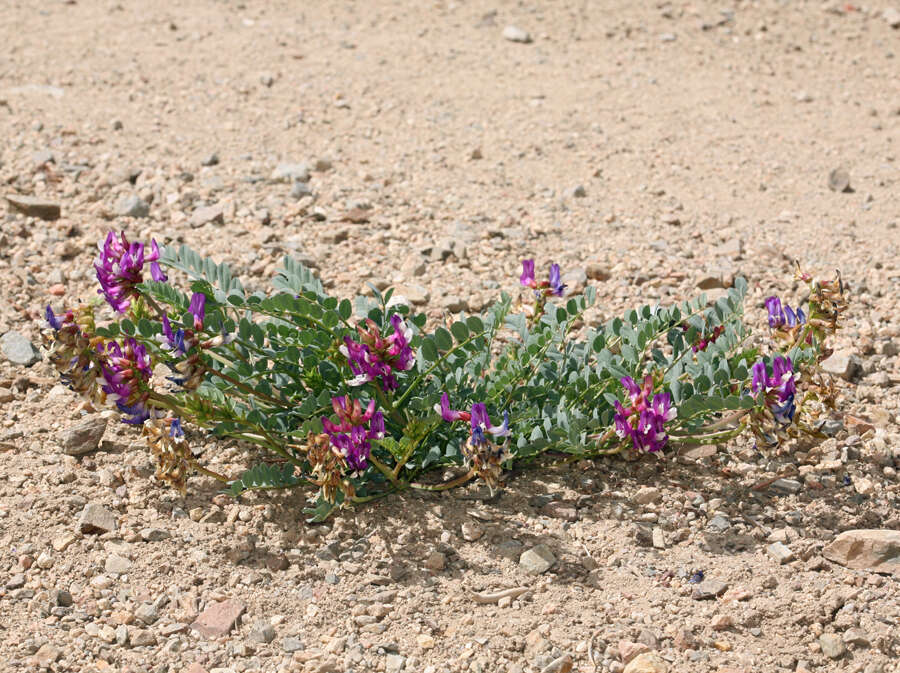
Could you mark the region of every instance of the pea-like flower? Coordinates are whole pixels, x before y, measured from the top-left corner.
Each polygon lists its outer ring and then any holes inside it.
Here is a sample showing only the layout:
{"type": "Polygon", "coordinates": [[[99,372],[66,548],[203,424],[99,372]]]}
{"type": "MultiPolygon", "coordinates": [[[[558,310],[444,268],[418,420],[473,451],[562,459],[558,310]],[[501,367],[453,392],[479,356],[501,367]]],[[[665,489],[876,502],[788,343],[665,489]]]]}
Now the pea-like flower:
{"type": "Polygon", "coordinates": [[[783,305],[780,299],[775,296],[771,296],[766,299],[765,303],[768,313],[768,323],[771,329],[777,329],[786,328],[789,330],[795,327],[806,323],[806,316],[802,308],[798,308],[796,312],[789,306],[785,304],[783,305]]]}
{"type": "Polygon", "coordinates": [[[630,439],[635,450],[643,452],[654,453],[661,451],[669,440],[665,430],[665,423],[677,417],[677,410],[672,404],[670,393],[658,393],[651,398],[653,383],[652,377],[647,375],[640,386],[630,377],[623,377],[620,381],[629,396],[631,405],[626,407],[619,401],[615,401],[614,427],[616,434],[623,439],[630,439]]]}
{"type": "Polygon", "coordinates": [[[322,418],[323,427],[330,440],[331,444],[344,460],[351,471],[360,472],[368,468],[368,461],[371,451],[371,440],[383,439],[385,432],[383,413],[375,410],[374,400],[370,401],[363,412],[362,403],[358,400],[351,400],[348,396],[332,398],[332,405],[339,420],[336,424],[326,417],[322,418]]]}
{"type": "Polygon", "coordinates": [[[202,331],[205,317],[205,309],[206,297],[204,293],[194,292],[191,298],[188,311],[193,316],[194,322],[194,329],[197,331],[202,331]]]}
{"type": "Polygon", "coordinates": [[[497,445],[492,438],[509,436],[509,412],[504,410],[504,423],[499,426],[492,426],[485,403],[473,403],[470,413],[451,409],[448,395],[444,393],[439,404],[434,407],[446,422],[470,421],[470,436],[462,448],[463,456],[474,472],[483,478],[492,490],[499,485],[503,462],[506,458],[506,444],[497,445]]]}
{"type": "Polygon", "coordinates": [[[143,266],[149,262],[151,278],[157,282],[165,282],[168,278],[162,271],[158,262],[160,255],[159,248],[155,240],[151,241],[149,254],[145,254],[145,245],[135,242],[129,243],[123,231],[118,237],[114,232],[109,232],[104,242],[100,247],[100,253],[95,263],[96,276],[101,286],[98,293],[103,295],[114,310],[123,314],[130,306],[131,298],[137,295],[136,286],[143,281],[143,266]]]}
{"type": "Polygon", "coordinates": [[[348,382],[351,385],[360,385],[380,379],[383,390],[391,391],[399,387],[395,372],[409,370],[414,364],[414,355],[410,346],[412,331],[398,314],[393,314],[389,320],[395,332],[384,338],[373,320],[367,320],[367,328],[358,327],[361,343],[354,342],[349,336],[344,338],[344,344],[340,348],[341,353],[347,357],[349,366],[355,377],[348,382]]]}
{"type": "Polygon", "coordinates": [[[137,425],[141,424],[150,417],[151,413],[147,403],[149,396],[148,383],[152,375],[151,361],[144,346],[132,338],[127,338],[122,345],[112,340],[105,347],[98,347],[101,357],[101,377],[103,381],[101,388],[107,400],[113,402],[126,417],[123,422],[137,425]]]}
{"type": "Polygon", "coordinates": [[[795,402],[796,388],[792,360],[779,355],[772,360],[772,373],[769,374],[765,361],[761,360],[754,364],[752,368],[751,390],[755,394],[762,393],[767,407],[776,421],[781,425],[786,426],[791,424],[796,410],[795,402]]]}
{"type": "Polygon", "coordinates": [[[544,281],[538,282],[535,277],[535,261],[531,259],[522,260],[523,267],[523,271],[520,277],[520,284],[535,291],[535,294],[539,297],[554,296],[562,297],[567,286],[561,282],[560,269],[559,265],[555,263],[551,264],[548,281],[544,281]]]}

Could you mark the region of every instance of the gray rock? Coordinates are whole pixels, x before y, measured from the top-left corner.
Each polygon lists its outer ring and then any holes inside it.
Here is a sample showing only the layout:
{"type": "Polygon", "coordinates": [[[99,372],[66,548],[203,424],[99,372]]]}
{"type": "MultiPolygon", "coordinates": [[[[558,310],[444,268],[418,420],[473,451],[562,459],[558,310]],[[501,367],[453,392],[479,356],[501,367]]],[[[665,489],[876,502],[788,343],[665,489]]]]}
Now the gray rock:
{"type": "Polygon", "coordinates": [[[282,642],[282,647],[285,652],[291,653],[305,649],[301,640],[295,637],[285,637],[282,642]]]}
{"type": "Polygon", "coordinates": [[[219,164],[220,160],[217,153],[213,152],[205,157],[201,160],[201,165],[209,167],[214,166],[219,164]]]}
{"type": "Polygon", "coordinates": [[[707,527],[719,533],[723,533],[731,527],[731,522],[725,516],[718,514],[707,522],[707,527]]]}
{"type": "Polygon", "coordinates": [[[515,26],[509,25],[504,28],[502,35],[507,41],[526,44],[532,41],[530,34],[526,31],[515,26]]]}
{"type": "Polygon", "coordinates": [[[572,197],[577,198],[581,198],[586,197],[586,191],[583,185],[576,185],[570,192],[572,197]]]}
{"type": "Polygon", "coordinates": [[[497,552],[499,555],[512,561],[517,561],[521,556],[523,547],[522,543],[511,539],[502,542],[497,545],[497,552]]]}
{"type": "Polygon", "coordinates": [[[822,550],[822,555],[828,560],[853,569],[892,574],[896,577],[900,577],[900,530],[858,529],[844,532],[822,550]]]}
{"type": "Polygon", "coordinates": [[[565,295],[572,295],[582,293],[587,285],[587,274],[584,268],[577,267],[567,271],[561,278],[561,282],[566,286],[565,291],[565,295]]]}
{"type": "Polygon", "coordinates": [[[861,371],[862,367],[858,358],[853,352],[846,350],[836,351],[828,358],[821,363],[821,366],[824,371],[848,381],[854,380],[861,371]]]}
{"type": "Polygon", "coordinates": [[[101,505],[92,503],[87,503],[79,516],[79,528],[82,533],[105,533],[117,530],[117,517],[111,512],[101,505]]]}
{"type": "Polygon", "coordinates": [[[249,635],[251,641],[266,644],[271,643],[275,638],[276,635],[274,627],[267,621],[260,621],[255,624],[249,635]]]}
{"type": "Polygon", "coordinates": [[[125,624],[121,624],[116,627],[115,634],[115,641],[117,645],[121,646],[125,646],[129,643],[128,636],[128,628],[125,624]]]}
{"type": "Polygon", "coordinates": [[[401,655],[392,653],[387,655],[385,663],[385,669],[386,673],[401,673],[405,668],[406,658],[401,655]]]}
{"type": "Polygon", "coordinates": [[[46,149],[33,152],[31,158],[34,166],[39,167],[48,163],[55,163],[55,155],[51,150],[46,149]]]}
{"type": "Polygon", "coordinates": [[[896,29],[900,28],[900,10],[895,7],[890,7],[883,10],[882,15],[884,19],[890,27],[896,29]]]}
{"type": "Polygon", "coordinates": [[[119,200],[115,208],[115,212],[118,216],[138,218],[144,218],[149,216],[149,205],[137,195],[128,195],[119,200]]]}
{"type": "Polygon", "coordinates": [[[770,556],[780,564],[784,564],[794,560],[794,553],[783,542],[775,542],[767,547],[767,551],[770,556]]]}
{"type": "Polygon", "coordinates": [[[127,573],[131,567],[132,561],[117,554],[110,554],[107,558],[105,564],[105,569],[107,573],[122,574],[127,573]]]}
{"type": "Polygon", "coordinates": [[[59,219],[61,212],[60,204],[43,198],[19,195],[7,195],[6,200],[12,207],[26,215],[49,221],[59,219]]]}
{"type": "Polygon", "coordinates": [[[136,618],[147,625],[151,625],[159,619],[159,609],[155,603],[142,603],[134,612],[136,618]]]}
{"type": "Polygon", "coordinates": [[[447,559],[444,553],[436,551],[432,551],[426,559],[424,564],[427,569],[434,571],[443,571],[446,567],[447,559]]]}
{"type": "Polygon", "coordinates": [[[802,484],[798,481],[790,479],[781,478],[777,480],[770,485],[770,488],[775,491],[786,495],[799,493],[802,488],[802,484]]]}
{"type": "Polygon", "coordinates": [[[725,593],[728,587],[727,583],[721,581],[711,580],[707,580],[695,586],[692,592],[692,598],[695,600],[711,600],[725,593]]]}
{"type": "Polygon", "coordinates": [[[313,193],[307,182],[300,181],[298,180],[293,183],[290,194],[291,197],[298,200],[306,196],[311,196],[313,193]]]}
{"type": "Polygon", "coordinates": [[[18,332],[11,331],[4,334],[0,341],[0,349],[5,357],[14,364],[25,366],[30,366],[37,362],[41,359],[39,352],[27,338],[18,332]]]}
{"type": "Polygon", "coordinates": [[[96,450],[107,428],[108,420],[99,414],[91,414],[86,417],[64,432],[61,442],[62,450],[66,455],[77,456],[96,450]]]}
{"type": "Polygon", "coordinates": [[[132,628],[128,634],[128,640],[133,647],[149,646],[156,645],[157,639],[153,632],[148,629],[132,628]]]}
{"type": "Polygon", "coordinates": [[[329,158],[325,157],[320,157],[315,160],[313,169],[317,172],[325,172],[330,170],[333,166],[333,162],[329,158]]]}
{"type": "Polygon", "coordinates": [[[192,213],[190,220],[191,227],[198,228],[210,223],[215,223],[220,224],[224,223],[224,214],[223,207],[219,204],[215,204],[209,206],[198,208],[192,213]]]}
{"type": "Polygon", "coordinates": [[[465,298],[460,297],[456,295],[448,295],[444,297],[443,303],[445,308],[450,312],[455,313],[468,310],[469,306],[465,298]]]}
{"type": "Polygon", "coordinates": [[[147,542],[152,542],[161,541],[170,538],[170,533],[164,529],[154,528],[145,528],[140,531],[140,535],[143,540],[147,542]]]}
{"type": "Polygon", "coordinates": [[[7,590],[13,590],[18,589],[24,586],[26,580],[24,574],[20,573],[12,575],[5,585],[7,590]]]}
{"type": "Polygon", "coordinates": [[[644,505],[656,503],[660,501],[661,497],[661,493],[659,489],[655,487],[643,487],[636,492],[632,499],[635,504],[644,505]]]}
{"type": "Polygon", "coordinates": [[[292,182],[297,181],[304,182],[308,182],[310,178],[310,171],[308,165],[304,163],[282,163],[277,165],[271,176],[271,180],[277,182],[292,182]]]}
{"type": "Polygon", "coordinates": [[[830,190],[838,193],[845,192],[851,192],[850,179],[849,172],[842,168],[836,168],[829,173],[828,180],[828,186],[830,190]]]}
{"type": "Polygon", "coordinates": [[[551,550],[546,545],[540,544],[522,553],[519,560],[519,564],[522,569],[531,574],[541,574],[550,569],[557,560],[551,550]]]}
{"type": "Polygon", "coordinates": [[[846,648],[840,637],[836,634],[830,633],[824,633],[819,638],[819,642],[823,654],[830,659],[840,659],[846,652],[846,648]]]}

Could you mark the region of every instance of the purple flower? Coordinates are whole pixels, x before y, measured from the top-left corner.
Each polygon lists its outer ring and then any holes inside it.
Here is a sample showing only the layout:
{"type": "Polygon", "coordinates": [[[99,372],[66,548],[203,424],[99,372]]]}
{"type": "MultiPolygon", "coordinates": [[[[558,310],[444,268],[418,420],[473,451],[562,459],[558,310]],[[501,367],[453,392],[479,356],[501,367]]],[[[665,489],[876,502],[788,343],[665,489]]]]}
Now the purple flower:
{"type": "Polygon", "coordinates": [[[188,348],[185,342],[185,330],[180,328],[173,332],[168,316],[163,316],[162,323],[162,338],[157,337],[165,349],[171,351],[176,355],[182,356],[187,354],[188,348]]]}
{"type": "Polygon", "coordinates": [[[47,321],[53,329],[58,331],[62,328],[63,322],[66,322],[71,314],[67,314],[62,321],[57,317],[53,311],[51,306],[49,304],[46,308],[45,315],[47,321]]]}
{"type": "Polygon", "coordinates": [[[172,420],[170,427],[170,437],[175,438],[183,437],[184,433],[181,422],[180,418],[176,418],[172,420]]]}
{"type": "Polygon", "coordinates": [[[109,342],[104,350],[102,345],[97,347],[103,359],[101,365],[102,392],[106,394],[106,399],[115,403],[120,410],[128,417],[122,421],[132,424],[140,424],[150,417],[150,411],[147,405],[149,397],[147,386],[152,374],[151,362],[145,347],[132,338],[127,338],[121,347],[116,341],[109,342]]]}
{"type": "Polygon", "coordinates": [[[509,436],[509,418],[508,411],[504,411],[504,422],[502,426],[498,427],[492,426],[486,407],[485,403],[473,403],[470,414],[471,438],[472,445],[478,446],[487,443],[487,439],[484,433],[486,432],[494,436],[509,436]]]}
{"type": "Polygon", "coordinates": [[[368,466],[368,460],[371,450],[370,441],[383,439],[385,432],[384,418],[382,412],[375,412],[374,400],[370,401],[364,412],[360,400],[351,401],[349,396],[332,398],[332,405],[341,422],[336,424],[326,417],[322,418],[323,427],[330,440],[332,445],[345,460],[350,470],[354,472],[365,470],[368,466]]]}
{"type": "Polygon", "coordinates": [[[205,310],[206,296],[202,293],[194,292],[191,298],[188,311],[194,316],[194,329],[198,331],[202,330],[205,316],[205,310]]]}
{"type": "Polygon", "coordinates": [[[772,374],[769,374],[765,363],[762,359],[753,365],[752,370],[751,389],[754,394],[763,393],[766,406],[770,409],[776,421],[784,425],[788,425],[792,422],[796,407],[794,401],[796,393],[796,383],[794,378],[793,365],[790,359],[779,355],[772,360],[772,374]]]}
{"type": "Polygon", "coordinates": [[[151,263],[151,276],[154,280],[163,281],[167,278],[162,272],[157,261],[160,255],[158,246],[155,241],[151,241],[150,254],[145,256],[144,245],[139,243],[129,243],[123,232],[118,237],[110,231],[100,249],[100,253],[95,263],[96,275],[101,287],[98,293],[103,295],[114,310],[123,314],[129,308],[132,297],[137,295],[136,286],[143,281],[143,267],[146,261],[151,263]]]}
{"type": "Polygon", "coordinates": [[[535,263],[534,259],[527,259],[522,261],[523,271],[520,277],[520,284],[526,287],[533,289],[537,287],[537,283],[535,279],[535,263]]]}
{"type": "Polygon", "coordinates": [[[664,429],[665,423],[677,417],[677,409],[672,405],[670,393],[658,393],[650,399],[653,386],[652,376],[647,375],[641,387],[630,377],[624,377],[620,380],[631,401],[631,406],[627,407],[617,400],[614,404],[614,430],[621,439],[630,439],[635,450],[643,452],[655,453],[663,449],[668,439],[664,429]]]}
{"type": "Polygon", "coordinates": [[[549,277],[549,283],[550,293],[561,298],[563,296],[566,285],[561,282],[559,265],[555,263],[551,265],[549,277]]]}
{"type": "Polygon", "coordinates": [[[806,323],[806,316],[802,309],[798,308],[796,314],[788,305],[783,305],[780,299],[774,296],[766,298],[765,303],[768,313],[768,323],[771,329],[779,329],[785,327],[792,328],[806,323]]]}
{"type": "Polygon", "coordinates": [[[548,281],[537,282],[535,278],[535,261],[531,259],[522,260],[523,271],[520,277],[520,284],[534,290],[537,297],[556,296],[563,296],[566,285],[561,282],[560,271],[559,265],[555,263],[551,264],[548,281]]]}
{"type": "Polygon", "coordinates": [[[454,422],[458,420],[470,420],[471,416],[468,412],[459,411],[450,409],[450,403],[448,394],[443,392],[440,404],[435,406],[435,410],[441,414],[443,420],[447,422],[454,422]]]}
{"type": "Polygon", "coordinates": [[[398,314],[393,314],[389,320],[395,332],[387,337],[382,337],[378,328],[373,321],[367,320],[367,329],[358,328],[362,344],[355,342],[348,336],[344,338],[344,345],[340,347],[341,353],[347,357],[349,366],[355,377],[348,382],[351,385],[360,385],[380,379],[384,391],[394,390],[399,386],[394,371],[405,371],[411,368],[414,362],[414,355],[409,343],[412,337],[412,331],[398,314]]]}

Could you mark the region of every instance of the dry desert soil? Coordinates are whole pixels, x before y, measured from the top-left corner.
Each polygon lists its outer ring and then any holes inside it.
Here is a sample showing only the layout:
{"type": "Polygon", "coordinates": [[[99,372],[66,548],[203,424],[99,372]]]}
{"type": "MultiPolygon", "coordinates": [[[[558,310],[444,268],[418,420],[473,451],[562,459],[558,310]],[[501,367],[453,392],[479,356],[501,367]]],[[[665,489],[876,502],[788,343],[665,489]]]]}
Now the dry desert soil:
{"type": "MultiPolygon", "coordinates": [[[[628,2],[443,1],[7,0],[0,9],[0,335],[0,669],[117,672],[582,672],[883,672],[900,671],[900,574],[845,567],[821,553],[844,530],[873,529],[900,536],[900,299],[900,5],[810,1],[628,2]],[[840,268],[852,301],[831,368],[840,389],[839,412],[828,420],[829,439],[795,443],[764,455],[746,438],[715,450],[654,460],[583,463],[513,473],[496,499],[477,485],[430,497],[401,494],[313,526],[303,520],[304,492],[228,499],[206,478],[192,477],[186,498],[158,483],[142,440],[110,411],[93,410],[58,382],[39,351],[42,309],[93,297],[96,244],[109,229],[192,247],[232,266],[261,289],[285,252],[305,260],[339,296],[357,294],[367,281],[396,290],[431,316],[482,309],[502,289],[515,290],[522,257],[559,262],[571,289],[595,285],[600,300],[588,321],[603,321],[638,303],[673,302],[748,278],[748,320],[763,328],[766,295],[802,300],[791,261],[825,276],[840,268]],[[72,429],[80,421],[98,432],[89,451],[73,450],[72,429]],[[522,554],[539,545],[550,567],[530,567],[522,554]],[[475,599],[513,587],[515,596],[475,599]]],[[[194,448],[219,469],[236,474],[252,460],[242,447],[203,440],[194,448]]]]}

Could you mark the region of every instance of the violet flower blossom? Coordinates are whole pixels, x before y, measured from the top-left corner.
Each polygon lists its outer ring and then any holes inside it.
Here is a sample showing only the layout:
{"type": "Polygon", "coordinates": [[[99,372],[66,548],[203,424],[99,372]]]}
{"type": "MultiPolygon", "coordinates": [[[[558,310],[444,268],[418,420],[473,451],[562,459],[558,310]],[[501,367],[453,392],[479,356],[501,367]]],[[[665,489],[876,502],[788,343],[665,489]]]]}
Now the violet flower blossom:
{"type": "Polygon", "coordinates": [[[368,461],[371,451],[370,441],[382,439],[386,433],[382,411],[375,411],[375,400],[370,401],[364,412],[359,400],[350,400],[349,396],[332,398],[332,405],[340,423],[335,423],[326,417],[322,418],[323,427],[334,448],[345,460],[351,471],[358,472],[368,468],[368,461]]]}
{"type": "Polygon", "coordinates": [[[796,314],[787,304],[783,305],[780,299],[775,296],[771,296],[766,299],[765,303],[768,313],[768,323],[771,329],[779,329],[785,327],[789,329],[806,323],[806,316],[802,308],[797,308],[796,314]]]}
{"type": "Polygon", "coordinates": [[[188,310],[194,318],[194,329],[198,331],[202,330],[205,317],[205,309],[206,297],[204,293],[194,292],[191,298],[188,310]]]}
{"type": "Polygon", "coordinates": [[[614,428],[617,435],[623,439],[630,439],[635,450],[651,453],[660,452],[669,440],[664,428],[665,423],[677,417],[677,409],[672,405],[670,393],[658,393],[651,399],[653,384],[652,377],[647,375],[640,386],[630,377],[624,377],[620,380],[629,395],[631,405],[626,407],[618,401],[615,402],[614,428]]]}
{"type": "Polygon", "coordinates": [[[792,360],[779,355],[774,358],[772,364],[772,371],[771,376],[763,359],[753,365],[752,370],[751,389],[754,394],[763,393],[766,405],[777,422],[785,426],[791,424],[796,410],[795,400],[796,388],[792,360]]]}
{"type": "Polygon", "coordinates": [[[95,263],[96,276],[101,287],[98,293],[103,295],[114,310],[123,314],[130,306],[131,298],[137,294],[136,286],[143,281],[143,267],[146,262],[150,262],[150,272],[152,280],[164,283],[168,278],[162,271],[157,261],[160,256],[159,248],[155,240],[151,240],[150,253],[145,255],[145,246],[140,243],[129,243],[123,232],[117,237],[111,230],[100,248],[100,253],[95,263]]]}
{"type": "Polygon", "coordinates": [[[398,314],[393,314],[389,320],[395,332],[387,337],[382,337],[376,324],[371,320],[367,320],[367,329],[357,328],[362,343],[355,342],[348,335],[344,339],[344,343],[339,350],[348,360],[348,365],[355,377],[348,382],[351,386],[360,385],[380,379],[383,390],[387,392],[397,389],[398,383],[394,372],[408,370],[413,366],[414,355],[409,344],[412,337],[412,331],[398,314]]]}
{"type": "Polygon", "coordinates": [[[441,414],[443,420],[451,423],[458,420],[469,421],[472,435],[472,444],[481,445],[487,442],[485,432],[491,435],[500,437],[509,435],[509,416],[508,411],[504,411],[504,423],[498,427],[492,425],[484,403],[472,403],[471,412],[460,411],[451,409],[448,394],[443,393],[440,404],[435,405],[435,410],[441,414]]]}
{"type": "Polygon", "coordinates": [[[537,282],[535,278],[535,263],[533,259],[527,259],[522,261],[523,271],[520,277],[520,284],[535,291],[536,296],[557,296],[562,298],[566,285],[561,282],[560,269],[558,264],[551,264],[548,281],[537,282]]]}
{"type": "Polygon", "coordinates": [[[121,347],[116,341],[109,342],[104,350],[101,344],[97,349],[103,357],[101,364],[102,391],[106,394],[106,399],[115,403],[119,410],[127,416],[122,422],[140,425],[151,416],[147,403],[149,396],[146,386],[152,375],[151,361],[145,347],[132,338],[127,338],[121,347]]]}

